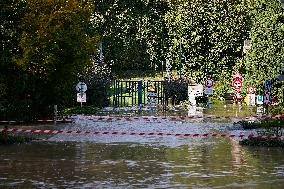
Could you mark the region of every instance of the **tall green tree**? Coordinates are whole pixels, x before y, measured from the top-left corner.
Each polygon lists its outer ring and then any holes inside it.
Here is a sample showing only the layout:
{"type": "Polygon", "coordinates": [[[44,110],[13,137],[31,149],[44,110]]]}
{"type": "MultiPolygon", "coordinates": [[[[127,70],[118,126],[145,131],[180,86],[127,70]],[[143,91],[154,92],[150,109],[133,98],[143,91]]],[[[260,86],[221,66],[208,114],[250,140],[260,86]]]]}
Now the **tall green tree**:
{"type": "Polygon", "coordinates": [[[147,70],[151,69],[155,70],[158,66],[161,70],[161,61],[163,58],[164,51],[162,49],[167,33],[164,18],[165,13],[167,9],[167,3],[163,0],[156,1],[136,0],[131,1],[125,0],[112,0],[108,1],[96,0],[95,2],[97,6],[94,12],[93,24],[96,27],[100,34],[103,45],[105,60],[113,65],[113,70],[117,72],[125,72],[125,70],[147,70]]]}
{"type": "Polygon", "coordinates": [[[247,73],[245,77],[248,85],[252,84],[256,87],[258,95],[264,93],[264,81],[267,79],[274,79],[276,74],[278,73],[284,57],[284,9],[281,4],[278,0],[272,0],[268,1],[262,0],[254,0],[251,5],[251,27],[250,34],[251,48],[248,52],[245,57],[245,63],[244,65],[247,73]]]}
{"type": "Polygon", "coordinates": [[[189,75],[197,81],[203,80],[206,76],[210,75],[219,80],[221,73],[231,72],[232,67],[236,64],[237,60],[242,57],[242,47],[244,39],[248,31],[248,12],[245,1],[241,0],[219,0],[211,1],[198,0],[190,1],[180,0],[178,1],[170,1],[170,10],[165,16],[169,30],[169,34],[171,42],[171,46],[169,50],[168,55],[178,68],[180,60],[180,56],[185,57],[185,62],[183,65],[185,75],[189,75]]]}
{"type": "Polygon", "coordinates": [[[26,3],[21,0],[14,0],[10,1],[6,0],[2,0],[0,4],[0,67],[0,119],[6,119],[5,116],[9,116],[5,112],[12,108],[11,104],[18,106],[14,103],[17,101],[21,101],[23,98],[24,84],[26,80],[21,69],[12,61],[14,57],[21,53],[19,46],[20,37],[21,31],[18,27],[22,18],[23,17],[26,3]]]}
{"type": "Polygon", "coordinates": [[[32,100],[36,102],[38,108],[54,104],[65,105],[74,100],[74,85],[77,80],[78,73],[82,72],[85,66],[91,63],[91,56],[96,53],[98,41],[95,33],[90,24],[90,19],[94,5],[88,1],[80,1],[74,0],[68,1],[44,0],[46,1],[27,0],[27,6],[25,10],[25,14],[19,27],[22,32],[19,45],[21,49],[22,53],[14,59],[18,66],[28,73],[29,79],[29,86],[31,90],[29,95],[32,100]]]}

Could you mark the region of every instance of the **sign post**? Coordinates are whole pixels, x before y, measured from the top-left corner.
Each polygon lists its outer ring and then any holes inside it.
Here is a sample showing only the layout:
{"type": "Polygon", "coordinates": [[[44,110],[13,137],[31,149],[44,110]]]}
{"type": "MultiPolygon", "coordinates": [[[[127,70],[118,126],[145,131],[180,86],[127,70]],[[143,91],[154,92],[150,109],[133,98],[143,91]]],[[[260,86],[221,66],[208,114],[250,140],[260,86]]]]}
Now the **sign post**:
{"type": "Polygon", "coordinates": [[[80,102],[81,103],[81,107],[82,107],[82,103],[85,102],[86,102],[86,93],[85,93],[87,90],[87,85],[83,82],[79,82],[76,86],[76,90],[80,93],[77,93],[77,102],[80,102]]]}
{"type": "MultiPolygon", "coordinates": [[[[214,93],[214,91],[212,87],[213,87],[214,83],[212,79],[211,78],[207,78],[205,81],[204,85],[205,87],[204,86],[204,91],[203,91],[205,95],[213,95],[214,93]]],[[[212,106],[212,104],[209,99],[208,97],[207,102],[207,106],[210,107],[212,106]]]]}
{"type": "Polygon", "coordinates": [[[203,96],[203,85],[189,85],[188,88],[188,98],[189,102],[188,109],[188,116],[195,115],[197,113],[196,110],[196,101],[195,97],[198,96],[203,96]]]}
{"type": "Polygon", "coordinates": [[[242,80],[243,80],[242,76],[239,71],[235,71],[233,76],[233,80],[231,85],[233,89],[234,89],[236,93],[235,96],[235,100],[241,100],[242,98],[242,96],[240,92],[243,86],[242,80]]]}
{"type": "Polygon", "coordinates": [[[268,107],[271,99],[270,95],[271,87],[272,83],[271,85],[271,80],[266,80],[265,83],[265,87],[264,102],[263,100],[265,108],[265,109],[268,114],[268,107]]]}

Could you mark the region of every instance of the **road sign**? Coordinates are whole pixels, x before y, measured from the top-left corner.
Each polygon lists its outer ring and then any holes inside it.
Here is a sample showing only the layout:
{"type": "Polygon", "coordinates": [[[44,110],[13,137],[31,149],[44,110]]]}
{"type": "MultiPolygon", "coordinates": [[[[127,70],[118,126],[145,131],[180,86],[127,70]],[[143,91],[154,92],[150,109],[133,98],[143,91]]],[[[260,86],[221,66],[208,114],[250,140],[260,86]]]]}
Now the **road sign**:
{"type": "Polygon", "coordinates": [[[254,106],[255,104],[255,94],[249,94],[248,97],[248,105],[254,106]]]}
{"type": "Polygon", "coordinates": [[[84,92],[82,93],[86,92],[87,88],[87,85],[83,82],[79,82],[76,86],[76,90],[79,92],[84,92]]]}
{"type": "Polygon", "coordinates": [[[241,79],[242,81],[242,76],[240,72],[239,71],[235,71],[233,76],[233,80],[237,79],[241,79]]]}
{"type": "Polygon", "coordinates": [[[240,94],[238,91],[235,95],[235,99],[237,100],[241,100],[242,98],[241,92],[240,94]]]}
{"type": "Polygon", "coordinates": [[[235,79],[234,79],[232,83],[232,87],[237,91],[241,90],[242,86],[242,80],[238,78],[237,78],[235,79]]]}
{"type": "Polygon", "coordinates": [[[83,103],[81,102],[86,102],[86,93],[77,93],[77,102],[83,103]]]}
{"type": "Polygon", "coordinates": [[[264,97],[264,104],[268,105],[270,102],[270,95],[271,94],[267,93],[266,94],[264,97]]]}
{"type": "Polygon", "coordinates": [[[262,106],[258,106],[257,109],[257,113],[263,113],[263,111],[264,111],[262,106]]]}
{"type": "Polygon", "coordinates": [[[280,81],[284,81],[284,75],[278,74],[274,77],[280,81]]]}
{"type": "Polygon", "coordinates": [[[148,101],[149,102],[147,103],[154,104],[157,102],[156,98],[149,98],[148,101]]]}
{"type": "Polygon", "coordinates": [[[263,96],[259,95],[257,97],[257,103],[258,105],[262,105],[263,103],[263,96]]]}
{"type": "Polygon", "coordinates": [[[209,88],[213,86],[213,81],[210,79],[206,79],[205,82],[205,86],[209,88]]]}
{"type": "Polygon", "coordinates": [[[204,88],[204,94],[211,95],[215,92],[214,91],[213,88],[204,88]]]}
{"type": "Polygon", "coordinates": [[[248,86],[248,93],[252,94],[253,92],[254,94],[255,90],[253,86],[248,86]]]}
{"type": "Polygon", "coordinates": [[[189,85],[188,88],[188,96],[203,96],[203,86],[199,84],[200,85],[189,85]]]}
{"type": "Polygon", "coordinates": [[[266,91],[270,91],[271,87],[271,80],[266,80],[265,83],[265,87],[266,91]]]}
{"type": "Polygon", "coordinates": [[[153,92],[148,92],[147,95],[148,98],[152,97],[150,98],[156,98],[157,97],[157,93],[153,92]]]}

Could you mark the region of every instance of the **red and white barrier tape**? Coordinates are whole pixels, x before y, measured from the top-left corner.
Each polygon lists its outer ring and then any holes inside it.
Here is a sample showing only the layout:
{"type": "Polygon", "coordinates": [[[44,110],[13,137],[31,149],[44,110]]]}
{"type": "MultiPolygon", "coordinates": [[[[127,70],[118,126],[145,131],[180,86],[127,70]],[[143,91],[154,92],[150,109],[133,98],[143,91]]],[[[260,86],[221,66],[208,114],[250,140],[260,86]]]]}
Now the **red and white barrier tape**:
{"type": "Polygon", "coordinates": [[[277,114],[279,115],[274,114],[270,117],[275,118],[284,118],[284,114],[277,114]]]}
{"type": "MultiPolygon", "coordinates": [[[[140,120],[149,121],[159,121],[163,120],[172,121],[183,121],[197,119],[221,119],[246,120],[267,118],[267,116],[254,116],[242,118],[243,117],[239,117],[221,116],[180,116],[172,117],[174,116],[165,117],[159,116],[161,117],[144,117],[146,116],[138,117],[107,117],[89,116],[79,116],[78,119],[81,120],[101,121],[103,122],[122,121],[136,121],[140,120]]],[[[73,119],[76,120],[76,118],[73,119]]]]}
{"type": "Polygon", "coordinates": [[[121,132],[115,131],[111,132],[105,131],[86,131],[76,130],[78,131],[72,130],[43,130],[23,129],[19,129],[15,128],[9,129],[2,128],[4,129],[0,129],[0,132],[7,132],[28,133],[35,133],[56,134],[72,134],[93,135],[126,135],[147,136],[169,136],[190,137],[203,137],[224,138],[242,138],[240,139],[249,138],[262,138],[279,139],[283,140],[283,136],[262,135],[250,134],[227,134],[207,133],[203,134],[193,133],[171,133],[151,132],[121,132]]]}
{"type": "MultiPolygon", "coordinates": [[[[120,121],[136,121],[140,120],[149,121],[159,121],[163,120],[172,121],[183,121],[197,119],[223,119],[230,120],[228,119],[237,120],[249,120],[253,119],[274,118],[284,118],[284,114],[279,114],[281,115],[272,115],[271,117],[267,116],[254,116],[242,118],[242,117],[221,116],[177,116],[161,117],[163,116],[157,117],[147,117],[143,116],[139,117],[117,117],[89,116],[78,116],[79,120],[85,120],[100,121],[105,122],[120,121]]],[[[77,119],[78,118],[72,117],[74,118],[68,119],[57,120],[56,122],[63,123],[70,123],[77,119]]],[[[0,121],[0,124],[11,124],[24,123],[24,121],[0,121]]],[[[46,123],[53,122],[55,121],[53,120],[37,120],[36,122],[46,123]]]]}
{"type": "MultiPolygon", "coordinates": [[[[0,123],[5,124],[18,124],[25,123],[25,121],[0,121],[0,123]]],[[[36,120],[36,122],[43,123],[49,123],[54,122],[54,120],[48,119],[49,120],[45,119],[39,119],[41,120],[36,120]]],[[[56,122],[61,123],[70,123],[73,121],[70,119],[63,119],[61,120],[56,120],[56,122]]]]}

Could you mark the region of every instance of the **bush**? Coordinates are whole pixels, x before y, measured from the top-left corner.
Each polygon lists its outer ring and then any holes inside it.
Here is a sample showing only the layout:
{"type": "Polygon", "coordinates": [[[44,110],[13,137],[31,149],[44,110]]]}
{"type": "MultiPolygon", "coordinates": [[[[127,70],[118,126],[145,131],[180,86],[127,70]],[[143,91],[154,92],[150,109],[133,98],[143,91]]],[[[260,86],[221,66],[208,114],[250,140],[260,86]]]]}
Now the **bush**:
{"type": "Polygon", "coordinates": [[[284,147],[284,141],[279,139],[273,139],[257,138],[254,138],[250,139],[245,139],[239,142],[241,144],[239,145],[255,146],[272,147],[284,147]]]}
{"type": "Polygon", "coordinates": [[[68,108],[64,109],[61,113],[64,115],[80,114],[96,114],[99,110],[99,108],[94,106],[81,106],[83,107],[78,106],[76,107],[68,108]]]}
{"type": "Polygon", "coordinates": [[[22,143],[29,142],[33,140],[33,138],[22,136],[17,136],[6,134],[8,133],[1,132],[0,135],[0,144],[7,144],[22,143]]]}

